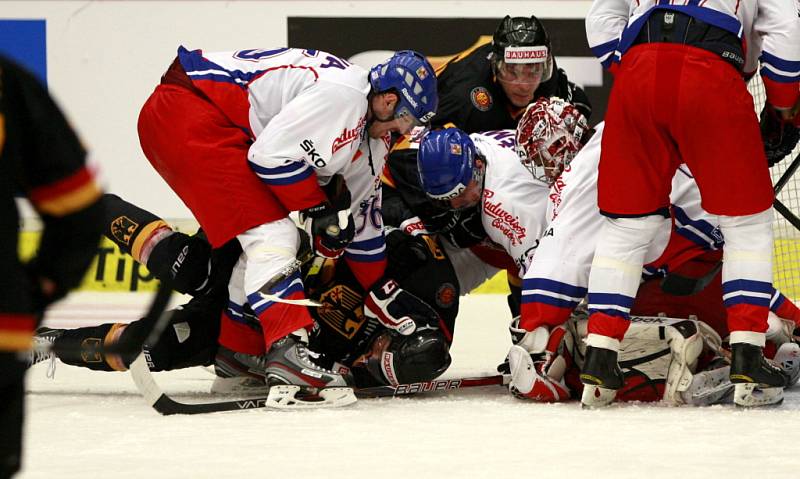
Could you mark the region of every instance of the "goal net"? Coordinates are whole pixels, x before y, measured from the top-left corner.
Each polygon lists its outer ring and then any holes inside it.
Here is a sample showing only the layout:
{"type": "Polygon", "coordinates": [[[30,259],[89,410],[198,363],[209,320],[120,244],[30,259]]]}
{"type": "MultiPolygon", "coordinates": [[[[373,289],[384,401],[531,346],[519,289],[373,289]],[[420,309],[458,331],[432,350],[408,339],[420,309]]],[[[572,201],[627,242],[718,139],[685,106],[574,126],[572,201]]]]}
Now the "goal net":
{"type": "MultiPolygon", "coordinates": [[[[774,233],[775,243],[773,256],[774,262],[774,286],[791,299],[800,299],[800,232],[779,213],[774,210],[774,233]]],[[[791,178],[778,195],[777,198],[793,213],[800,216],[800,172],[791,178]]],[[[748,85],[748,90],[752,93],[757,114],[762,110],[765,102],[765,94],[760,75],[756,74],[748,85]]],[[[794,159],[800,152],[800,144],[792,153],[771,169],[773,184],[778,181],[794,159]]]]}

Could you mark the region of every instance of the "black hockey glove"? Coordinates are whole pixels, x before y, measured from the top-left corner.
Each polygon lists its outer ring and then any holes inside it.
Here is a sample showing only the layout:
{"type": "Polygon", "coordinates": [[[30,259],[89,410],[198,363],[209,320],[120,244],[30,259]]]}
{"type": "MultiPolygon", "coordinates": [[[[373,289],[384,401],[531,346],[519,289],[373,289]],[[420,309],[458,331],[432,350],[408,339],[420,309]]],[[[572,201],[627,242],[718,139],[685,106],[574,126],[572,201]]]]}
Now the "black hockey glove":
{"type": "Polygon", "coordinates": [[[334,259],[340,257],[349,243],[353,240],[355,232],[353,218],[348,207],[343,209],[337,209],[328,202],[323,202],[311,208],[301,211],[300,216],[304,223],[305,229],[313,240],[313,248],[315,253],[320,256],[334,259]]]}
{"type": "Polygon", "coordinates": [[[304,224],[304,229],[312,239],[312,246],[314,251],[318,256],[334,259],[340,257],[349,243],[353,240],[355,232],[353,218],[350,211],[351,201],[351,195],[341,175],[334,175],[323,188],[330,201],[326,201],[300,212],[300,219],[304,224]]]}
{"type": "Polygon", "coordinates": [[[191,236],[178,232],[173,232],[156,243],[148,258],[146,266],[153,275],[160,280],[169,280],[174,290],[184,294],[189,294],[193,296],[200,296],[209,292],[212,286],[210,279],[212,271],[211,263],[212,249],[203,231],[199,230],[195,235],[191,236]]]}
{"type": "Polygon", "coordinates": [[[760,123],[761,134],[769,167],[773,166],[779,162],[794,150],[800,138],[800,128],[787,121],[783,121],[771,105],[766,104],[761,114],[760,123]]]}
{"type": "Polygon", "coordinates": [[[475,245],[484,240],[487,236],[486,232],[482,224],[479,208],[469,208],[471,209],[461,211],[459,222],[448,231],[442,233],[452,244],[460,248],[467,248],[475,245]]]}
{"type": "Polygon", "coordinates": [[[377,319],[382,325],[403,335],[410,335],[419,328],[426,327],[430,329],[438,329],[439,317],[435,310],[416,296],[404,290],[392,279],[382,279],[372,286],[364,299],[365,309],[365,314],[369,317],[377,319]]]}
{"type": "Polygon", "coordinates": [[[402,282],[407,276],[417,271],[418,269],[427,265],[432,254],[428,245],[421,235],[414,236],[404,233],[399,230],[395,230],[386,235],[386,246],[389,257],[385,275],[394,278],[402,282]]]}

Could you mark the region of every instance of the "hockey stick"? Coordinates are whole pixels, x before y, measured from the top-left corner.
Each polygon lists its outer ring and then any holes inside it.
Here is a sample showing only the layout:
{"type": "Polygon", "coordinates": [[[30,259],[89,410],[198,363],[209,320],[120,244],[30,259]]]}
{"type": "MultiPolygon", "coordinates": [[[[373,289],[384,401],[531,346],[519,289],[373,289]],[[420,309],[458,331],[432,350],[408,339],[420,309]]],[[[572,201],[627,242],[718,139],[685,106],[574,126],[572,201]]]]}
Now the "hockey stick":
{"type": "Polygon", "coordinates": [[[140,321],[141,327],[137,329],[137,333],[123,337],[117,342],[110,345],[104,349],[105,354],[116,354],[125,357],[133,357],[140,353],[144,344],[154,346],[169,323],[173,312],[166,310],[173,291],[171,284],[167,281],[162,281],[146,314],[140,321]]]}
{"type": "Polygon", "coordinates": [[[800,165],[800,153],[797,156],[787,168],[782,175],[774,187],[775,195],[773,206],[784,218],[796,228],[800,231],[800,219],[785,206],[777,197],[778,193],[785,187],[800,165]]]}
{"type": "MultiPolygon", "coordinates": [[[[673,273],[669,273],[662,279],[661,288],[663,292],[676,296],[684,296],[693,295],[703,290],[714,278],[722,267],[721,261],[707,274],[699,278],[695,278],[687,277],[673,273]]],[[[800,153],[787,168],[774,186],[774,190],[775,198],[772,206],[791,224],[800,231],[800,219],[787,208],[777,197],[780,192],[787,184],[796,171],[800,166],[800,153]]]]}
{"type": "Polygon", "coordinates": [[[356,390],[356,396],[363,398],[386,397],[391,397],[441,391],[447,391],[458,389],[496,385],[504,386],[510,384],[511,374],[503,374],[493,376],[470,378],[458,378],[437,380],[404,384],[400,384],[395,386],[379,386],[363,388],[356,390]]]}
{"type": "MultiPolygon", "coordinates": [[[[189,415],[228,411],[233,411],[263,408],[267,407],[267,397],[259,397],[247,399],[202,403],[183,403],[175,400],[166,395],[157,384],[148,366],[143,353],[130,366],[130,372],[137,387],[149,405],[162,415],[173,415],[178,414],[189,415]]],[[[356,390],[356,396],[364,398],[385,397],[390,397],[451,390],[494,385],[507,385],[510,380],[510,375],[497,375],[478,378],[466,378],[428,381],[392,386],[378,386],[356,390]]]]}
{"type": "Polygon", "coordinates": [[[696,294],[703,290],[716,276],[720,271],[722,267],[722,262],[720,261],[707,273],[699,278],[686,277],[675,273],[668,273],[661,281],[660,286],[663,292],[675,296],[687,296],[696,294]]]}
{"type": "Polygon", "coordinates": [[[320,302],[315,300],[306,298],[302,299],[287,299],[275,294],[271,291],[273,287],[284,281],[303,267],[308,262],[318,257],[310,250],[299,254],[297,258],[291,263],[281,270],[281,272],[275,276],[262,287],[259,291],[260,296],[264,299],[274,302],[311,307],[319,307],[323,305],[320,302]]]}

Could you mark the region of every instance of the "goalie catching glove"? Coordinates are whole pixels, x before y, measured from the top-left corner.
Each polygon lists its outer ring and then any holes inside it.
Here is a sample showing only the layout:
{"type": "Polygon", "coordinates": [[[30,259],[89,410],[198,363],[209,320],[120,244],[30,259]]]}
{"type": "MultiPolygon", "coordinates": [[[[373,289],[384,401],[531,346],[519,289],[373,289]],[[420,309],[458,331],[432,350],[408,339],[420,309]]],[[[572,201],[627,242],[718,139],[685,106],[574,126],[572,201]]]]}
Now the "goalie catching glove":
{"type": "Polygon", "coordinates": [[[325,188],[331,201],[326,201],[300,212],[300,218],[305,230],[312,239],[313,248],[315,253],[320,256],[333,259],[340,257],[353,239],[355,234],[354,221],[350,210],[351,196],[343,180],[337,174],[325,188]]]}
{"type": "Polygon", "coordinates": [[[372,286],[365,298],[365,314],[369,317],[377,319],[383,326],[405,336],[411,335],[418,327],[427,326],[438,328],[439,317],[435,310],[416,296],[404,290],[392,279],[382,279],[372,286]]]}

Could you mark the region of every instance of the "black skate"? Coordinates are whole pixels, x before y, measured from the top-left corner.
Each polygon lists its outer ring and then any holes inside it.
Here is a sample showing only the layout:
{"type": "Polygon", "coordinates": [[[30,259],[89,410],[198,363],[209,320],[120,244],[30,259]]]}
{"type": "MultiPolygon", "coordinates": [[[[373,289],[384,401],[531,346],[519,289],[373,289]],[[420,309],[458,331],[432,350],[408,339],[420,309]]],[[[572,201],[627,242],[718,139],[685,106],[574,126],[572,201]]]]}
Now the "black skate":
{"type": "Polygon", "coordinates": [[[624,381],[624,376],[618,364],[618,353],[612,350],[598,347],[588,346],[586,352],[580,379],[584,386],[581,402],[584,408],[596,408],[606,406],[613,401],[617,390],[623,387],[624,381]]]}
{"type": "Polygon", "coordinates": [[[788,377],[780,368],[771,364],[764,358],[762,348],[758,346],[746,343],[735,343],[731,345],[732,353],[730,379],[735,386],[734,395],[734,403],[738,406],[751,407],[780,404],[783,400],[783,390],[788,382],[788,377]]]}
{"type": "Polygon", "coordinates": [[[266,381],[265,365],[266,361],[264,356],[256,356],[232,351],[224,346],[220,346],[215,357],[214,370],[216,377],[211,387],[211,392],[221,394],[234,394],[238,395],[245,394],[262,395],[268,392],[266,381]]]}
{"type": "Polygon", "coordinates": [[[55,340],[64,333],[64,329],[53,329],[45,327],[41,327],[37,329],[33,338],[33,343],[28,358],[28,368],[43,361],[50,360],[47,370],[47,378],[54,378],[56,363],[56,355],[52,350],[55,340]]]}
{"type": "Polygon", "coordinates": [[[355,395],[343,376],[320,366],[313,361],[312,354],[300,339],[292,334],[275,342],[266,357],[266,378],[270,387],[267,405],[271,407],[288,409],[310,407],[335,407],[349,405],[356,401],[355,395]]]}

